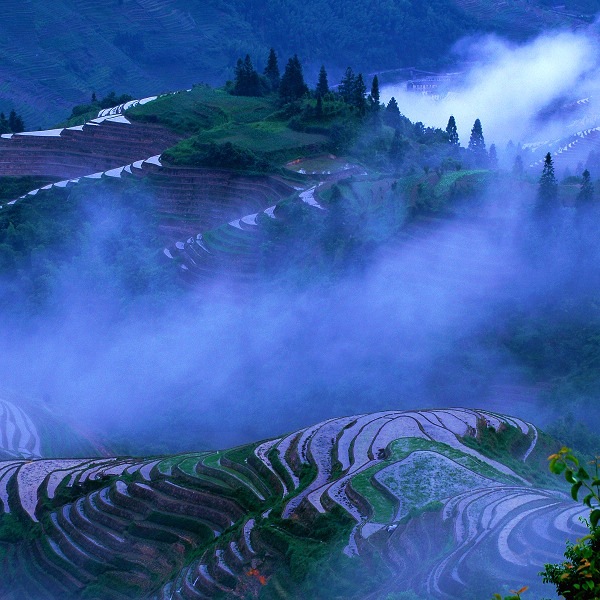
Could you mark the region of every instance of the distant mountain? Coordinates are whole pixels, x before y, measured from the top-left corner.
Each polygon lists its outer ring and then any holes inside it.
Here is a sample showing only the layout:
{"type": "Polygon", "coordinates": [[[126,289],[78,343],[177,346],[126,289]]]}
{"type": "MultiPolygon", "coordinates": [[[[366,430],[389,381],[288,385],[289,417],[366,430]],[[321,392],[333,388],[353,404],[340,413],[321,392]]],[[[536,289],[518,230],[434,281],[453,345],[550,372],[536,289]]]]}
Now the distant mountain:
{"type": "Polygon", "coordinates": [[[271,45],[279,52],[281,68],[289,56],[297,51],[311,77],[324,61],[334,74],[349,65],[366,72],[415,65],[434,67],[445,56],[452,43],[467,33],[493,30],[514,38],[525,38],[547,27],[583,25],[595,7],[570,1],[558,8],[518,0],[508,3],[485,0],[436,0],[380,3],[373,0],[362,0],[350,3],[337,0],[313,0],[299,3],[288,0],[211,0],[207,1],[161,0],[113,0],[109,2],[82,0],[58,0],[54,2],[8,0],[2,3],[0,32],[0,111],[8,112],[13,106],[23,115],[29,128],[46,127],[66,118],[72,106],[89,100],[93,91],[102,95],[114,89],[139,96],[158,90],[185,88],[196,82],[221,83],[230,77],[237,58],[249,53],[260,69],[271,45]]]}

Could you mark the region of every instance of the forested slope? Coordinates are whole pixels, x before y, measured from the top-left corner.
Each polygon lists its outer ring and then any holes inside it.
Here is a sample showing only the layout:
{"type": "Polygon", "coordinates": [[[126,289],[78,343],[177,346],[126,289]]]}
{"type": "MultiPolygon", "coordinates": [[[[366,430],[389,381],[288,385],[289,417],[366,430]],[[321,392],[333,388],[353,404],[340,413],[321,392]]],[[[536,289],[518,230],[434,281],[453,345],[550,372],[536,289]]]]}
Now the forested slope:
{"type": "Polygon", "coordinates": [[[29,128],[47,127],[65,118],[72,106],[89,100],[91,93],[106,94],[119,82],[120,91],[140,96],[156,91],[188,87],[195,82],[221,83],[231,75],[236,58],[249,52],[261,69],[270,46],[274,46],[283,62],[294,52],[303,58],[308,75],[314,75],[322,61],[334,72],[350,64],[365,72],[409,66],[433,67],[446,55],[451,44],[467,33],[493,30],[520,39],[547,27],[580,25],[585,20],[577,16],[584,10],[593,14],[594,6],[568,6],[562,13],[518,0],[509,4],[478,0],[394,0],[387,3],[365,0],[349,3],[338,0],[312,0],[300,4],[292,1],[218,0],[186,2],[182,0],[113,0],[105,3],[88,0],[59,0],[50,4],[37,0],[26,2],[3,1],[0,31],[0,112],[16,107],[29,128]]]}

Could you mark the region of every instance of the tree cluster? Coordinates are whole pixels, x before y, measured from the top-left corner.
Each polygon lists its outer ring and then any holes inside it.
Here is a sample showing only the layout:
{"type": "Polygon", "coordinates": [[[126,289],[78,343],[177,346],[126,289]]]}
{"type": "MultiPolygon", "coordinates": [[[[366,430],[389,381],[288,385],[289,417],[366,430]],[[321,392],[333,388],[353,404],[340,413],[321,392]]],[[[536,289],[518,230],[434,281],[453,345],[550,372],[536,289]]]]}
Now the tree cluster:
{"type": "Polygon", "coordinates": [[[0,134],[15,133],[20,133],[25,130],[24,121],[22,117],[16,113],[14,109],[10,112],[8,120],[4,113],[0,113],[0,134]]]}
{"type": "Polygon", "coordinates": [[[95,91],[92,95],[90,103],[77,105],[73,108],[70,117],[70,119],[87,113],[113,107],[128,102],[134,98],[128,94],[123,94],[118,97],[114,91],[112,91],[106,96],[98,101],[95,91]]]}
{"type": "Polygon", "coordinates": [[[351,67],[348,67],[339,85],[339,94],[344,101],[358,110],[359,114],[364,115],[366,111],[366,86],[364,82],[362,74],[355,75],[351,67]]]}
{"type": "Polygon", "coordinates": [[[289,59],[282,76],[280,73],[277,56],[273,48],[271,48],[265,69],[262,76],[257,72],[252,63],[250,56],[246,55],[245,59],[238,59],[234,72],[235,76],[231,91],[232,95],[249,96],[262,96],[271,92],[277,92],[283,103],[293,102],[308,93],[308,88],[305,84],[302,67],[297,55],[289,59]]]}
{"type": "Polygon", "coordinates": [[[259,75],[253,65],[250,56],[247,54],[244,60],[238,59],[237,64],[234,70],[235,76],[232,94],[240,96],[263,96],[264,86],[259,75]]]}

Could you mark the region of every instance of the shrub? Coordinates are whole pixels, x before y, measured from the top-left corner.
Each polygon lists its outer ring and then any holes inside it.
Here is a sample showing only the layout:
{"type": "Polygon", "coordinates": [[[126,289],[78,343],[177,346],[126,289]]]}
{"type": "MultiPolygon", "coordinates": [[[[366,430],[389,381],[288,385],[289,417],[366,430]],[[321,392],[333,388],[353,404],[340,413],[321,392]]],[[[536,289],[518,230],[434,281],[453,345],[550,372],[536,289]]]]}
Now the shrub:
{"type": "Polygon", "coordinates": [[[598,524],[600,520],[600,482],[599,471],[600,459],[593,460],[594,474],[590,475],[568,448],[564,447],[558,453],[549,456],[551,473],[564,474],[565,479],[571,486],[571,496],[577,501],[581,489],[586,493],[581,502],[591,510],[589,518],[585,522],[590,532],[574,544],[568,541],[565,553],[566,562],[558,565],[547,564],[541,574],[545,583],[552,583],[556,588],[558,594],[569,600],[591,600],[600,596],[600,528],[598,524]]]}

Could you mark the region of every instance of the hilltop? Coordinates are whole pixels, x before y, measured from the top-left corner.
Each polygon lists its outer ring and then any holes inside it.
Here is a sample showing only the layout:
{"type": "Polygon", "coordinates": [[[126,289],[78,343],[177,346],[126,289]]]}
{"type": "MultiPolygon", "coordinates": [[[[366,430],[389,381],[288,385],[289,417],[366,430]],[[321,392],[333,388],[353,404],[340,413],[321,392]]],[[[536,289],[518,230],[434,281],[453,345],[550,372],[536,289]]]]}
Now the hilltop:
{"type": "Polygon", "coordinates": [[[527,583],[536,588],[536,574],[545,562],[559,560],[565,535],[574,538],[585,530],[576,518],[584,513],[545,473],[545,457],[558,444],[523,420],[484,411],[448,409],[365,414],[331,419],[283,436],[223,451],[141,459],[47,460],[0,462],[0,564],[3,573],[0,592],[6,600],[57,597],[116,599],[127,598],[183,599],[226,598],[384,598],[389,593],[409,591],[423,598],[464,598],[466,593],[490,595],[493,590],[527,583]]]}
{"type": "Polygon", "coordinates": [[[102,96],[114,89],[117,80],[122,91],[138,96],[187,87],[198,81],[217,84],[230,77],[238,56],[249,52],[262,70],[270,47],[274,46],[282,60],[296,52],[303,57],[308,73],[315,78],[323,57],[332,57],[327,67],[339,75],[351,63],[364,72],[413,67],[430,68],[443,63],[451,45],[466,34],[492,31],[519,41],[551,27],[577,27],[591,20],[595,6],[587,1],[569,1],[558,11],[546,2],[471,0],[437,0],[383,4],[369,0],[348,4],[339,0],[311,0],[307,2],[249,2],[244,0],[200,2],[184,2],[180,0],[114,0],[110,3],[60,0],[49,5],[41,0],[24,3],[12,0],[4,2],[0,32],[0,77],[4,83],[0,95],[0,111],[7,113],[13,108],[23,115],[28,128],[46,127],[61,120],[72,106],[89,101],[93,91],[102,96]]]}

